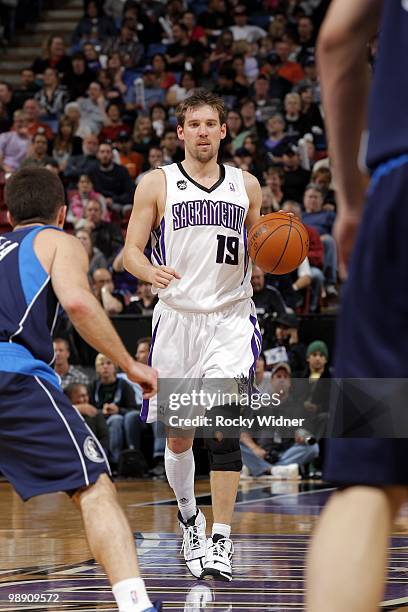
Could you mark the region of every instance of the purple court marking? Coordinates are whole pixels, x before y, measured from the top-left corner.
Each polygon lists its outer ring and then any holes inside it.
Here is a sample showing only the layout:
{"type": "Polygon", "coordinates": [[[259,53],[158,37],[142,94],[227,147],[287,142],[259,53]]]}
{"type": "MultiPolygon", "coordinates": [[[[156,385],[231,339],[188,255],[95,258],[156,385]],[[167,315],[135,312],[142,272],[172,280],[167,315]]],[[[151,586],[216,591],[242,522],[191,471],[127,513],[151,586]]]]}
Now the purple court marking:
{"type": "MultiPolygon", "coordinates": [[[[235,535],[234,540],[236,553],[234,557],[235,578],[231,584],[196,581],[190,576],[179,555],[180,538],[172,534],[142,534],[149,537],[140,537],[136,539],[140,555],[142,572],[152,597],[162,599],[167,603],[166,608],[183,612],[191,612],[198,609],[190,606],[193,590],[200,586],[206,590],[210,608],[225,612],[236,612],[252,610],[303,610],[303,574],[306,550],[309,542],[309,536],[304,534],[256,535],[235,535]]],[[[48,570],[48,575],[28,576],[21,580],[11,577],[0,582],[0,612],[18,610],[38,610],[44,612],[51,609],[56,612],[60,610],[115,610],[109,586],[99,566],[89,561],[77,566],[69,565],[65,570],[57,566],[55,572],[48,570]],[[58,604],[37,606],[24,604],[11,606],[7,600],[9,594],[28,594],[38,593],[59,594],[60,600],[58,604]]],[[[408,564],[408,537],[394,537],[391,544],[386,601],[406,597],[408,582],[406,568],[408,564]]]]}

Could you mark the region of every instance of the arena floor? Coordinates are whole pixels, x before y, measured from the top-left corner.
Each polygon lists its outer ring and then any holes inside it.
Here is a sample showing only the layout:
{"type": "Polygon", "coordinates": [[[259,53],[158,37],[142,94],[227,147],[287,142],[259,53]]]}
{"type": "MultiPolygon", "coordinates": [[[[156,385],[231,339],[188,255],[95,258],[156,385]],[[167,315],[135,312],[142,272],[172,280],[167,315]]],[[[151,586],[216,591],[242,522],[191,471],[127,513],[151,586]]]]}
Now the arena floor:
{"type": "MultiPolygon", "coordinates": [[[[163,599],[166,609],[188,612],[204,609],[223,612],[264,611],[304,611],[303,599],[304,585],[303,576],[306,548],[315,522],[332,489],[321,483],[268,482],[254,481],[241,484],[233,526],[235,550],[234,562],[235,576],[232,583],[203,582],[192,579],[182,562],[179,552],[181,543],[176,523],[176,509],[169,487],[163,482],[139,481],[118,482],[120,499],[134,530],[143,575],[152,599],[163,599]]],[[[23,505],[8,484],[0,484],[0,612],[20,610],[61,611],[116,611],[108,583],[100,568],[90,557],[79,515],[64,494],[43,496],[23,505]],[[42,595],[46,602],[34,603],[42,595]]],[[[386,594],[382,609],[397,610],[408,607],[408,506],[405,506],[396,524],[391,545],[386,594]]],[[[208,480],[197,483],[198,502],[209,520],[211,512],[208,480]]]]}

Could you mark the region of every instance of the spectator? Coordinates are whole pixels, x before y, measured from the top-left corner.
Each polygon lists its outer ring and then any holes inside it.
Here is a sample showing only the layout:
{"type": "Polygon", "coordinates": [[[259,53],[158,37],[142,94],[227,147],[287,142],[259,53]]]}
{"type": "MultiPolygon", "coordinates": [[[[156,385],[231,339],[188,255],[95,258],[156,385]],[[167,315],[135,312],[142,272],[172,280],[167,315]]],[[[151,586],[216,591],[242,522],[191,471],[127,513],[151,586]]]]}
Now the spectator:
{"type": "Polygon", "coordinates": [[[93,279],[93,273],[100,269],[105,269],[109,266],[107,260],[101,251],[97,247],[93,246],[91,235],[89,231],[84,228],[75,231],[75,236],[80,240],[86,251],[88,256],[89,265],[88,272],[88,276],[91,286],[93,279]]]}
{"type": "Polygon", "coordinates": [[[166,100],[166,104],[169,106],[174,107],[185,99],[192,94],[197,86],[197,83],[193,72],[189,71],[186,71],[182,73],[180,80],[180,85],[176,84],[171,87],[167,93],[166,100]]]}
{"type": "Polygon", "coordinates": [[[227,133],[225,141],[225,150],[226,148],[231,155],[238,149],[243,146],[244,139],[248,134],[248,132],[243,130],[243,123],[241,115],[238,111],[234,110],[230,110],[227,114],[226,124],[227,126],[227,133]]]}
{"type": "MultiPolygon", "coordinates": [[[[104,69],[100,69],[97,74],[97,81],[101,87],[101,94],[105,99],[106,103],[112,102],[116,102],[118,104],[123,105],[123,97],[121,91],[115,83],[115,73],[108,68],[104,69]]],[[[122,75],[119,74],[119,80],[122,91],[126,94],[126,86],[122,80],[122,75]]]]}
{"type": "Polygon", "coordinates": [[[85,14],[78,23],[72,35],[71,40],[74,46],[79,47],[86,42],[91,42],[94,44],[102,44],[107,38],[116,36],[116,29],[114,23],[111,19],[102,14],[96,1],[90,0],[87,4],[85,10],[85,14]]]}
{"type": "Polygon", "coordinates": [[[63,113],[65,105],[68,99],[66,88],[60,85],[59,77],[56,69],[48,67],[44,70],[43,79],[43,86],[35,95],[35,99],[38,101],[42,118],[48,121],[52,121],[56,122],[59,116],[63,113]]]}
{"type": "Polygon", "coordinates": [[[197,25],[196,15],[193,11],[188,10],[183,13],[182,22],[187,28],[189,38],[190,42],[197,42],[201,43],[205,48],[208,44],[207,36],[205,30],[201,25],[197,25]]]}
{"type": "Polygon", "coordinates": [[[211,65],[217,68],[217,69],[221,68],[223,64],[227,62],[231,62],[233,58],[233,50],[234,40],[232,32],[229,30],[223,30],[219,35],[216,43],[215,48],[211,53],[209,58],[211,65]]]}
{"type": "Polygon", "coordinates": [[[149,150],[148,155],[148,165],[147,169],[138,176],[136,180],[136,185],[138,185],[141,180],[146,173],[163,165],[164,161],[163,152],[161,148],[156,146],[152,146],[149,150]]]}
{"type": "Polygon", "coordinates": [[[234,25],[230,27],[233,35],[234,41],[246,40],[250,43],[256,43],[260,39],[267,36],[267,32],[260,27],[248,24],[248,18],[247,11],[244,5],[239,5],[235,7],[234,14],[234,25]]]}
{"type": "Polygon", "coordinates": [[[282,115],[276,114],[266,121],[266,128],[268,136],[264,141],[263,145],[267,151],[271,154],[271,158],[274,163],[281,163],[282,159],[282,143],[287,141],[285,130],[285,121],[282,115]]]}
{"type": "Polygon", "coordinates": [[[84,227],[88,229],[91,233],[93,243],[105,256],[110,261],[120,249],[123,245],[123,237],[119,226],[110,222],[103,221],[103,211],[102,204],[97,200],[89,200],[85,210],[85,218],[84,227]]]}
{"type": "Polygon", "coordinates": [[[256,111],[256,105],[255,101],[251,98],[246,98],[241,101],[240,110],[241,115],[243,120],[243,127],[244,131],[248,131],[252,133],[258,140],[263,140],[266,135],[265,125],[257,120],[256,111]]]}
{"type": "Polygon", "coordinates": [[[78,98],[85,96],[90,84],[95,78],[95,73],[88,67],[84,54],[81,52],[76,52],[71,57],[71,65],[69,71],[65,74],[63,82],[67,89],[69,100],[75,100],[78,98]]]}
{"type": "Polygon", "coordinates": [[[266,213],[280,210],[284,199],[283,187],[284,181],[284,174],[282,169],[271,166],[265,171],[264,176],[266,186],[262,188],[263,193],[265,189],[270,196],[270,205],[271,209],[267,211],[266,208],[262,210],[263,214],[268,214],[266,213]]]}
{"type": "Polygon", "coordinates": [[[81,115],[81,123],[88,131],[88,133],[98,134],[104,125],[109,125],[109,120],[105,110],[106,102],[102,92],[101,85],[97,82],[93,81],[88,88],[88,98],[79,98],[78,102],[81,115]]]}
{"type": "Polygon", "coordinates": [[[23,107],[24,112],[26,116],[27,122],[27,128],[29,136],[33,137],[37,133],[42,130],[46,137],[49,141],[53,140],[54,136],[52,129],[45,123],[40,121],[40,107],[36,99],[30,99],[25,100],[23,107]]]}
{"type": "Polygon", "coordinates": [[[292,88],[292,83],[278,73],[282,64],[282,63],[277,53],[271,51],[262,62],[262,66],[260,70],[261,74],[267,77],[269,82],[269,86],[268,91],[270,104],[274,105],[277,113],[282,111],[282,102],[286,94],[290,92],[292,88]]]}
{"type": "Polygon", "coordinates": [[[153,56],[151,64],[154,71],[155,79],[155,83],[157,87],[161,88],[166,90],[176,83],[176,79],[173,73],[168,70],[168,63],[166,59],[165,55],[159,53],[153,56]]]}
{"type": "Polygon", "coordinates": [[[313,102],[313,96],[312,87],[305,85],[299,88],[299,92],[301,99],[301,116],[304,122],[304,129],[310,132],[313,128],[318,127],[322,130],[324,130],[324,124],[323,119],[317,104],[313,102]]]}
{"type": "Polygon", "coordinates": [[[130,205],[133,201],[134,185],[126,168],[113,162],[113,156],[112,145],[107,143],[103,143],[99,145],[97,156],[99,164],[90,170],[89,175],[97,192],[101,193],[106,199],[106,203],[109,208],[115,208],[122,211],[124,205],[130,205]]]}
{"type": "Polygon", "coordinates": [[[103,51],[109,55],[115,52],[120,55],[122,65],[129,70],[134,70],[140,63],[144,53],[144,47],[139,40],[136,27],[132,20],[124,19],[120,28],[119,36],[111,38],[104,46],[103,51]]]}
{"type": "Polygon", "coordinates": [[[82,51],[85,57],[88,68],[95,74],[101,69],[101,64],[99,60],[99,56],[97,51],[95,47],[92,43],[84,43],[82,47],[82,51]]]}
{"type": "Polygon", "coordinates": [[[143,156],[139,153],[132,151],[132,140],[130,134],[126,131],[121,131],[115,140],[114,145],[119,152],[121,165],[126,168],[132,180],[135,180],[140,173],[144,162],[143,156]]]}
{"type": "Polygon", "coordinates": [[[288,144],[283,151],[282,157],[284,174],[284,195],[285,199],[289,199],[297,201],[302,201],[304,191],[310,180],[310,172],[300,167],[300,160],[298,148],[294,145],[288,144]]]}
{"type": "Polygon", "coordinates": [[[82,371],[69,363],[70,349],[68,341],[62,338],[55,338],[53,343],[55,359],[54,364],[54,368],[61,380],[61,386],[63,390],[69,385],[73,383],[79,383],[85,385],[89,385],[89,379],[82,371]]]}
{"type": "Polygon", "coordinates": [[[280,59],[281,63],[278,71],[278,75],[288,80],[293,85],[295,85],[304,78],[304,74],[301,66],[298,62],[290,61],[289,59],[290,51],[290,47],[287,41],[280,39],[275,44],[275,50],[280,59]]]}
{"type": "Polygon", "coordinates": [[[13,102],[18,109],[22,108],[26,100],[34,98],[36,93],[40,88],[35,79],[35,74],[31,68],[25,68],[20,71],[20,81],[13,93],[13,102]]]}
{"type": "Polygon", "coordinates": [[[77,409],[84,419],[87,425],[96,436],[105,452],[107,452],[109,447],[109,434],[105,418],[102,412],[97,410],[97,408],[90,403],[87,385],[73,382],[68,385],[65,389],[66,394],[76,410],[77,409]]]}
{"type": "MultiPolygon", "coordinates": [[[[324,276],[323,272],[324,258],[324,251],[323,244],[320,238],[318,231],[310,225],[304,224],[307,230],[309,238],[309,245],[308,258],[310,265],[310,271],[312,283],[311,288],[310,311],[314,312],[318,311],[320,299],[324,288],[324,276]]],[[[296,202],[287,200],[283,205],[281,209],[292,213],[302,221],[302,216],[301,205],[296,202]]]]}
{"type": "Polygon", "coordinates": [[[26,117],[24,111],[18,110],[14,112],[13,118],[14,120],[12,130],[0,134],[0,165],[5,172],[13,172],[18,169],[21,163],[27,156],[29,147],[30,139],[28,134],[26,117]]]}
{"type": "Polygon", "coordinates": [[[41,77],[46,69],[50,67],[55,68],[60,76],[64,76],[70,69],[70,59],[65,53],[65,45],[64,40],[61,36],[55,35],[51,35],[44,41],[43,54],[43,58],[36,58],[31,67],[34,73],[37,77],[41,77]]]}
{"type": "Polygon", "coordinates": [[[307,16],[302,16],[298,19],[297,26],[297,41],[300,49],[297,55],[297,61],[302,64],[309,57],[314,55],[316,39],[314,32],[314,25],[312,19],[307,16]]]}
{"type": "Polygon", "coordinates": [[[70,157],[74,155],[80,155],[82,148],[82,139],[74,135],[74,125],[70,119],[66,116],[62,116],[59,121],[57,134],[53,144],[52,153],[53,158],[58,162],[59,170],[63,173],[66,169],[70,157]]]}
{"type": "Polygon", "coordinates": [[[151,147],[160,144],[153,130],[152,122],[149,116],[139,116],[135,122],[133,133],[133,149],[137,152],[143,155],[147,154],[151,147]]]}
{"type": "Polygon", "coordinates": [[[309,184],[305,190],[303,202],[305,212],[303,216],[304,223],[311,226],[317,230],[323,243],[324,249],[324,272],[326,284],[326,292],[329,297],[337,297],[338,293],[336,288],[337,278],[337,250],[335,241],[331,234],[336,214],[332,211],[323,210],[323,194],[321,190],[317,185],[309,184]]]}
{"type": "Polygon", "coordinates": [[[336,206],[336,199],[335,192],[332,187],[332,174],[330,168],[324,166],[317,169],[313,169],[312,177],[311,179],[312,183],[319,186],[323,194],[324,199],[323,210],[335,210],[336,206]]]}
{"type": "Polygon", "coordinates": [[[209,0],[207,11],[202,12],[199,16],[198,20],[198,24],[203,27],[208,37],[213,38],[220,35],[221,31],[224,30],[231,25],[232,21],[225,0],[209,0]]]}
{"type": "Polygon", "coordinates": [[[0,82],[0,101],[7,110],[7,118],[11,120],[13,114],[16,109],[15,104],[13,97],[13,92],[12,88],[8,83],[4,82],[0,82]]]}
{"type": "Polygon", "coordinates": [[[307,131],[308,127],[307,118],[301,114],[301,99],[298,93],[288,93],[285,97],[284,101],[285,119],[285,130],[289,136],[295,138],[296,140],[302,136],[307,131]]]}
{"type": "Polygon", "coordinates": [[[124,68],[122,61],[122,58],[119,52],[114,51],[109,54],[107,63],[108,73],[112,79],[113,84],[114,88],[118,91],[120,95],[120,100],[117,95],[108,94],[107,97],[108,100],[114,101],[122,103],[123,101],[123,97],[126,93],[127,89],[127,85],[124,81],[125,66],[124,68]]]}
{"type": "Polygon", "coordinates": [[[97,380],[90,385],[90,397],[92,405],[102,412],[106,419],[109,433],[109,448],[113,469],[118,467],[121,451],[125,448],[132,448],[137,440],[137,433],[139,426],[139,419],[133,389],[126,381],[118,379],[116,368],[112,361],[102,354],[98,354],[95,361],[97,380]]]}
{"type": "MultiPolygon", "coordinates": [[[[261,431],[246,430],[241,433],[240,443],[242,454],[243,464],[247,467],[249,474],[255,477],[266,475],[275,478],[299,478],[298,467],[309,463],[319,455],[319,448],[317,444],[308,444],[309,433],[303,430],[287,431],[287,437],[281,430],[264,427],[261,431]]],[[[291,369],[287,363],[283,362],[275,365],[271,372],[270,394],[280,394],[279,414],[286,413],[292,418],[297,415],[291,387],[291,369]]],[[[273,410],[272,406],[265,408],[261,408],[263,415],[271,414],[273,410]]],[[[253,417],[253,412],[250,408],[247,413],[253,417]]]]}
{"type": "Polygon", "coordinates": [[[300,377],[305,367],[305,347],[299,340],[298,330],[299,324],[297,317],[291,313],[283,313],[276,318],[275,338],[271,344],[264,352],[267,365],[274,365],[279,362],[288,362],[294,377],[300,377]]]}
{"type": "Polygon", "coordinates": [[[108,316],[112,316],[120,314],[124,308],[124,302],[123,295],[115,291],[111,273],[107,268],[96,268],[92,275],[92,286],[95,297],[99,300],[108,316]]]}
{"type": "Polygon", "coordinates": [[[68,196],[69,206],[69,210],[67,216],[67,221],[71,223],[75,226],[84,216],[86,206],[90,200],[97,200],[102,203],[103,211],[102,219],[105,221],[110,221],[110,214],[105,205],[104,197],[99,193],[95,191],[91,180],[89,176],[85,174],[80,176],[77,186],[77,190],[69,192],[68,196]]]}
{"type": "Polygon", "coordinates": [[[63,175],[69,180],[69,186],[75,186],[81,174],[85,174],[89,176],[90,171],[97,165],[97,159],[96,155],[98,148],[98,140],[97,136],[93,134],[89,134],[83,138],[82,147],[82,154],[69,157],[67,165],[63,175]]]}
{"type": "Polygon", "coordinates": [[[130,127],[124,123],[121,114],[121,110],[120,105],[112,101],[107,108],[107,115],[109,119],[109,124],[103,128],[99,134],[99,139],[101,143],[109,140],[113,142],[116,140],[120,133],[130,133],[130,127]]]}
{"type": "Polygon", "coordinates": [[[262,393],[271,393],[270,383],[271,379],[271,372],[265,370],[265,359],[262,353],[261,353],[256,362],[255,373],[254,386],[257,392],[262,393]]]}
{"type": "Polygon", "coordinates": [[[135,297],[131,297],[130,301],[123,312],[123,314],[136,314],[151,315],[158,300],[157,295],[152,294],[152,288],[151,284],[141,280],[138,280],[138,284],[135,297]]]}
{"type": "Polygon", "coordinates": [[[222,97],[226,106],[232,108],[247,94],[247,88],[243,87],[235,82],[236,72],[231,68],[223,65],[218,74],[216,85],[214,89],[215,93],[222,97]]]}
{"type": "Polygon", "coordinates": [[[325,342],[317,340],[308,345],[306,353],[307,366],[302,376],[307,382],[304,399],[304,413],[308,420],[308,425],[315,436],[319,439],[323,437],[325,433],[327,424],[330,401],[331,387],[329,383],[331,376],[328,366],[328,348],[325,342]]]}
{"type": "Polygon", "coordinates": [[[173,129],[167,129],[164,133],[161,142],[161,147],[163,154],[163,159],[165,163],[181,162],[184,158],[184,154],[179,146],[179,142],[177,134],[173,129]]]}
{"type": "Polygon", "coordinates": [[[31,166],[44,167],[49,164],[51,164],[55,161],[47,154],[48,146],[48,141],[44,133],[37,133],[32,139],[32,147],[30,152],[20,164],[20,168],[31,166]]]}
{"type": "Polygon", "coordinates": [[[176,72],[182,72],[185,68],[186,61],[193,64],[203,56],[205,48],[198,42],[191,42],[189,36],[187,27],[182,23],[179,23],[172,26],[172,33],[173,43],[168,46],[166,53],[166,59],[169,66],[176,72]]]}
{"type": "Polygon", "coordinates": [[[65,107],[65,116],[70,120],[73,125],[73,132],[76,137],[82,138],[89,133],[87,129],[83,129],[83,124],[81,127],[81,115],[78,102],[69,102],[65,107]]]}
{"type": "Polygon", "coordinates": [[[254,91],[254,95],[253,98],[256,105],[256,117],[262,122],[268,121],[273,115],[277,113],[281,106],[281,100],[277,105],[276,101],[271,98],[269,91],[270,84],[268,78],[265,74],[259,74],[256,79],[253,87],[254,91]]]}
{"type": "Polygon", "coordinates": [[[239,54],[235,54],[232,61],[232,67],[235,71],[236,75],[235,82],[241,85],[246,88],[247,92],[249,91],[250,82],[246,74],[245,59],[243,55],[239,54]]]}
{"type": "Polygon", "coordinates": [[[316,63],[314,56],[308,56],[304,61],[303,67],[304,71],[304,78],[297,84],[296,89],[298,90],[304,86],[310,87],[312,91],[313,102],[317,104],[321,104],[321,91],[319,78],[317,70],[316,63]]]}
{"type": "Polygon", "coordinates": [[[143,70],[143,97],[142,99],[138,93],[138,80],[135,81],[133,85],[129,87],[125,98],[127,111],[132,111],[149,108],[157,104],[163,104],[165,100],[165,90],[158,85],[155,72],[152,66],[148,65],[143,70]]]}
{"type": "Polygon", "coordinates": [[[253,299],[265,344],[265,347],[269,345],[273,337],[273,323],[277,316],[286,312],[285,304],[279,292],[276,288],[266,285],[265,280],[265,274],[258,266],[254,265],[252,269],[251,283],[253,290],[253,299]]]}

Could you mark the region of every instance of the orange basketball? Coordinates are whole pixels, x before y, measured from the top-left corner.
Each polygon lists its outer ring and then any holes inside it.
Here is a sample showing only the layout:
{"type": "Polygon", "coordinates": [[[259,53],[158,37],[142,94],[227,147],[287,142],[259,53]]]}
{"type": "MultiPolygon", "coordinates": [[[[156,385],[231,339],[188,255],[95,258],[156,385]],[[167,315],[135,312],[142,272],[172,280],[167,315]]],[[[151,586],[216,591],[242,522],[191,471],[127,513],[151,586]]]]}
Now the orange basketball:
{"type": "Polygon", "coordinates": [[[309,237],[305,226],[294,216],[284,212],[276,212],[263,216],[251,229],[248,236],[248,250],[252,261],[264,271],[279,275],[288,273],[296,269],[303,261],[308,254],[309,246],[309,237]]]}

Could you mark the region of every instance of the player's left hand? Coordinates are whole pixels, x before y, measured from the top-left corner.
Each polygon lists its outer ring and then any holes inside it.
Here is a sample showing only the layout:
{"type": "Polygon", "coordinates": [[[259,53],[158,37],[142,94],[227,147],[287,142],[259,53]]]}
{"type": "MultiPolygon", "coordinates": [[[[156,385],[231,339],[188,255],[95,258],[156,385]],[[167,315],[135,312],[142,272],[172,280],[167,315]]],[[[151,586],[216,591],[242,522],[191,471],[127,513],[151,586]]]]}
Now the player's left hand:
{"type": "Polygon", "coordinates": [[[339,211],[337,217],[333,230],[333,236],[336,240],[338,251],[338,257],[339,275],[342,281],[347,279],[347,270],[357,233],[358,228],[361,220],[362,211],[344,212],[339,211]]]}

